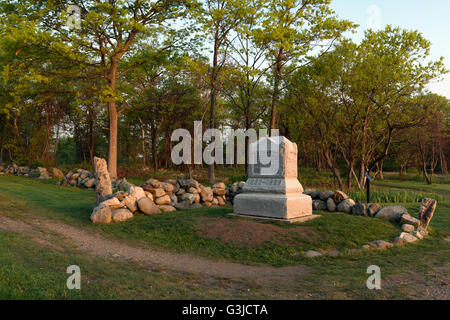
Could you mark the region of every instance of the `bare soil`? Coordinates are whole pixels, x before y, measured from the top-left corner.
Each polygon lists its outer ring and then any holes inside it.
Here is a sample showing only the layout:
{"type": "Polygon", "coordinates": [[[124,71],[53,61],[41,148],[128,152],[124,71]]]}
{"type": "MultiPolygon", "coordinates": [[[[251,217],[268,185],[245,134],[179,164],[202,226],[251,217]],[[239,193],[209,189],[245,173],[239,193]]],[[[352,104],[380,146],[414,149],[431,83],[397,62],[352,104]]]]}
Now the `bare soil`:
{"type": "Polygon", "coordinates": [[[261,223],[249,220],[242,220],[218,218],[201,218],[197,220],[197,234],[203,237],[215,239],[219,239],[226,243],[241,246],[257,247],[262,245],[266,242],[275,242],[282,245],[289,245],[294,244],[293,237],[296,244],[301,243],[301,239],[316,240],[321,236],[318,232],[309,227],[301,226],[290,228],[283,228],[277,225],[261,223]]]}
{"type": "Polygon", "coordinates": [[[108,239],[100,235],[76,227],[42,218],[23,221],[0,216],[0,231],[18,233],[28,235],[39,244],[50,247],[59,251],[63,249],[51,240],[55,237],[62,238],[64,242],[74,246],[77,250],[81,250],[100,257],[132,261],[140,264],[152,270],[165,270],[209,276],[217,278],[237,280],[248,279],[272,283],[276,283],[280,281],[292,281],[310,272],[310,269],[305,266],[295,266],[279,268],[263,265],[251,266],[219,260],[212,260],[187,254],[179,254],[148,248],[135,247],[114,239],[108,239]]]}

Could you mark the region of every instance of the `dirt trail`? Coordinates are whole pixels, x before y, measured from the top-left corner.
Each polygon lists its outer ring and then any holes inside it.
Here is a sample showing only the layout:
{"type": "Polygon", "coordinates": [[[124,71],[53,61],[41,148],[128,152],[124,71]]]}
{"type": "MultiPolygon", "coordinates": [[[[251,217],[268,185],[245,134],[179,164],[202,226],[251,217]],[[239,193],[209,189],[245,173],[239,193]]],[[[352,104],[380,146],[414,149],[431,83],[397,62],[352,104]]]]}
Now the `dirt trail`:
{"type": "MultiPolygon", "coordinates": [[[[187,254],[179,254],[144,248],[134,247],[117,240],[112,240],[85,230],[65,224],[43,219],[30,219],[25,222],[0,216],[0,230],[32,236],[35,241],[41,244],[50,242],[45,232],[50,231],[62,236],[78,249],[99,257],[127,260],[133,261],[152,269],[167,269],[172,271],[183,272],[236,280],[245,279],[261,279],[265,282],[290,281],[309,273],[309,269],[304,266],[298,266],[278,268],[267,266],[250,266],[224,261],[212,260],[187,254]]],[[[49,243],[54,247],[59,246],[54,243],[49,243]]]]}

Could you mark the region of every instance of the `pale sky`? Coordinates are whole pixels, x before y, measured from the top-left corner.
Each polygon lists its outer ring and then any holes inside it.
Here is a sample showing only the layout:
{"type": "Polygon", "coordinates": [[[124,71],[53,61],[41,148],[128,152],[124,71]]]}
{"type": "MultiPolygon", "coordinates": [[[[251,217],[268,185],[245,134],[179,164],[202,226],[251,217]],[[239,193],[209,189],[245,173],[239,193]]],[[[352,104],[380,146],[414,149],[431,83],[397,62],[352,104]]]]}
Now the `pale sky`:
{"type": "MultiPolygon", "coordinates": [[[[340,18],[348,19],[360,25],[356,34],[353,36],[356,42],[362,37],[364,31],[369,25],[376,26],[383,28],[389,24],[406,29],[412,29],[420,31],[426,38],[432,42],[431,55],[432,59],[437,59],[442,56],[447,69],[450,69],[450,0],[340,0],[333,0],[332,6],[340,18]]],[[[429,89],[433,92],[450,98],[450,74],[446,74],[442,82],[430,84],[429,89]]]]}

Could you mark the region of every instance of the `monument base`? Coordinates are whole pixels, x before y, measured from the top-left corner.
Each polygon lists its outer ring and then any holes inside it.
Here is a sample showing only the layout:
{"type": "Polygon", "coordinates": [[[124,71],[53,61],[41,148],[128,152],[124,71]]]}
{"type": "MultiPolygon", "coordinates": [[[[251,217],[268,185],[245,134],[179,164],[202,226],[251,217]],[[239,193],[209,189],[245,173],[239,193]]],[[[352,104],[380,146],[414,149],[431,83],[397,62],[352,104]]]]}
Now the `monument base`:
{"type": "Polygon", "coordinates": [[[312,199],[310,196],[302,194],[293,194],[249,193],[243,193],[236,196],[233,203],[234,209],[234,214],[239,215],[284,220],[293,220],[304,217],[312,216],[312,199]]]}
{"type": "Polygon", "coordinates": [[[263,217],[244,215],[231,213],[227,216],[237,217],[254,220],[265,221],[274,221],[283,223],[287,224],[302,223],[321,217],[320,215],[314,215],[306,216],[298,218],[290,219],[279,219],[263,217]]]}

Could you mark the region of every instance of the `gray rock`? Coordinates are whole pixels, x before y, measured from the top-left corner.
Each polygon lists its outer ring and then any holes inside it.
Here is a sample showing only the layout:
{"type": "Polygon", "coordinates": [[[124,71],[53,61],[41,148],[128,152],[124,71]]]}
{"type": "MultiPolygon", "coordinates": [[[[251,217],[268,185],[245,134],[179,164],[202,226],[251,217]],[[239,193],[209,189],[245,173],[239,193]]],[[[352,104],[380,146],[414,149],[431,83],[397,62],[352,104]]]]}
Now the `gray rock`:
{"type": "Polygon", "coordinates": [[[161,183],[158,180],[154,179],[148,179],[146,182],[146,184],[150,185],[155,188],[159,188],[161,187],[161,183]]]}
{"type": "Polygon", "coordinates": [[[52,170],[53,174],[54,177],[59,179],[63,179],[64,177],[64,175],[62,171],[57,168],[53,168],[52,170]]]}
{"type": "Polygon", "coordinates": [[[411,215],[407,214],[403,214],[400,221],[401,224],[407,224],[411,225],[415,227],[418,227],[420,224],[420,220],[417,219],[412,217],[411,215]]]}
{"type": "Polygon", "coordinates": [[[180,179],[179,181],[178,179],[178,184],[179,184],[181,188],[188,190],[191,187],[198,188],[199,185],[197,181],[193,179],[180,179]]]}
{"type": "Polygon", "coordinates": [[[130,195],[129,195],[125,197],[122,202],[132,213],[136,212],[138,209],[137,202],[136,198],[130,195]]]}
{"type": "Polygon", "coordinates": [[[173,206],[167,205],[160,205],[159,208],[163,213],[170,212],[175,212],[176,210],[177,209],[173,206]]]}
{"type": "Polygon", "coordinates": [[[327,203],[325,201],[319,200],[313,200],[312,203],[313,210],[317,211],[320,210],[320,211],[327,210],[327,203]]]}
{"type": "Polygon", "coordinates": [[[420,226],[417,229],[417,230],[421,235],[425,237],[429,235],[429,231],[428,233],[427,229],[424,228],[420,226]]]}
{"type": "Polygon", "coordinates": [[[335,212],[337,208],[336,204],[333,198],[331,197],[329,198],[328,199],[326,203],[327,207],[327,208],[329,212],[335,212]]]}
{"type": "Polygon", "coordinates": [[[112,186],[111,181],[108,170],[106,160],[100,158],[94,157],[94,166],[96,177],[96,183],[97,203],[102,202],[108,196],[112,194],[112,186]]]}
{"type": "Polygon", "coordinates": [[[48,172],[46,168],[40,167],[36,168],[39,170],[39,179],[51,179],[51,177],[48,172]]]}
{"type": "Polygon", "coordinates": [[[420,206],[418,217],[421,222],[421,226],[426,229],[427,229],[437,207],[437,201],[434,199],[428,198],[426,198],[422,200],[421,207],[420,206]]]}
{"type": "Polygon", "coordinates": [[[381,206],[377,203],[371,203],[367,205],[367,215],[370,217],[374,217],[378,212],[381,208],[381,206]]]}
{"type": "Polygon", "coordinates": [[[362,203],[356,203],[352,208],[352,212],[351,210],[352,215],[359,216],[365,216],[367,215],[366,204],[362,203]]]}
{"type": "Polygon", "coordinates": [[[187,200],[191,203],[190,204],[194,203],[196,199],[196,195],[191,193],[184,193],[181,198],[182,200],[182,201],[187,200]]]}
{"type": "Polygon", "coordinates": [[[319,252],[312,250],[308,250],[310,251],[305,252],[305,257],[312,258],[323,256],[323,254],[319,252]]]}
{"type": "Polygon", "coordinates": [[[85,185],[86,188],[93,188],[95,185],[95,178],[91,178],[87,180],[84,185],[85,185]]]}
{"type": "Polygon", "coordinates": [[[185,210],[189,209],[190,205],[190,201],[188,200],[184,200],[182,201],[175,204],[174,203],[174,207],[178,210],[185,210]]]}
{"type": "Polygon", "coordinates": [[[142,187],[132,186],[129,191],[129,194],[135,198],[139,201],[141,199],[146,197],[146,195],[142,187]]]}
{"type": "Polygon", "coordinates": [[[327,201],[329,198],[334,196],[334,192],[329,190],[325,190],[327,191],[323,191],[319,193],[319,196],[320,200],[325,201],[327,201]]]}
{"type": "Polygon", "coordinates": [[[403,233],[400,234],[399,238],[403,240],[404,242],[408,243],[412,243],[418,241],[418,239],[413,235],[412,234],[403,232],[403,233]]]}
{"type": "Polygon", "coordinates": [[[347,213],[351,213],[352,208],[355,204],[355,202],[351,199],[346,199],[339,203],[339,204],[337,207],[337,211],[347,213]]]}
{"type": "Polygon", "coordinates": [[[413,231],[409,233],[411,234],[417,238],[417,239],[422,240],[424,238],[422,234],[420,232],[416,231],[413,231]]]}
{"type": "Polygon", "coordinates": [[[384,249],[393,247],[393,244],[389,242],[387,242],[383,240],[377,240],[370,243],[379,249],[384,249]]]}
{"type": "Polygon", "coordinates": [[[401,228],[403,232],[405,232],[409,233],[414,231],[415,229],[416,228],[412,225],[408,224],[403,224],[401,228]]]}
{"type": "Polygon", "coordinates": [[[198,209],[202,208],[202,205],[197,203],[193,203],[195,204],[190,205],[189,209],[198,209]]]}
{"type": "Polygon", "coordinates": [[[389,220],[389,221],[398,223],[401,219],[404,214],[408,214],[408,213],[407,209],[402,206],[401,206],[395,205],[397,206],[390,206],[383,208],[377,213],[375,217],[381,219],[389,220]]]}
{"type": "Polygon", "coordinates": [[[161,211],[158,207],[152,200],[147,197],[144,197],[137,201],[137,203],[139,208],[141,212],[142,212],[146,215],[158,214],[162,212],[161,211]]]}
{"type": "Polygon", "coordinates": [[[348,199],[348,195],[346,194],[342,191],[336,191],[334,194],[334,199],[337,204],[338,204],[343,201],[347,199],[348,199]]]}

